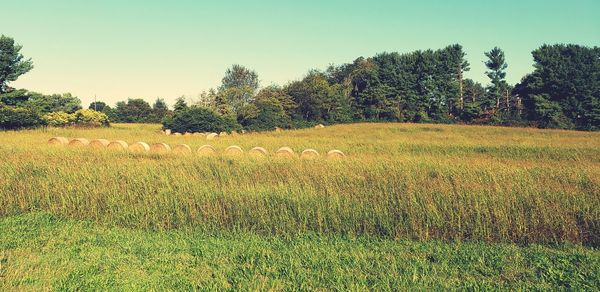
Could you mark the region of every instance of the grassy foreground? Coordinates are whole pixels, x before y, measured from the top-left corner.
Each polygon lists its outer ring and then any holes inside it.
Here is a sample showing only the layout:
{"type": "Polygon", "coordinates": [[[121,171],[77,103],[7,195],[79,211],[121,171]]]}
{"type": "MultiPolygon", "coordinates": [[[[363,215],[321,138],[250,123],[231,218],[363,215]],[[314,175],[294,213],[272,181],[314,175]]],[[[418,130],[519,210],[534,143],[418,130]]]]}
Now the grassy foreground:
{"type": "Polygon", "coordinates": [[[213,232],[226,231],[249,231],[265,235],[296,235],[306,233],[371,236],[396,239],[478,240],[492,242],[537,243],[571,243],[600,246],[600,133],[508,128],[398,124],[358,124],[334,126],[319,130],[311,129],[224,137],[210,143],[219,150],[235,143],[247,150],[254,146],[262,146],[273,152],[281,146],[291,146],[297,153],[308,147],[323,153],[331,149],[340,149],[350,156],[344,161],[235,158],[139,154],[88,149],[54,148],[46,145],[47,139],[53,136],[122,139],[130,143],[137,141],[191,144],[193,150],[208,142],[201,137],[170,137],[160,134],[158,125],[117,125],[108,129],[55,129],[0,133],[0,157],[0,217],[42,211],[68,218],[92,220],[101,223],[126,227],[158,229],[189,228],[213,232]]]}
{"type": "Polygon", "coordinates": [[[575,246],[549,247],[534,245],[523,247],[506,244],[420,242],[310,235],[288,238],[261,236],[244,232],[212,234],[184,231],[152,232],[113,227],[109,228],[85,221],[63,220],[47,214],[30,214],[0,219],[0,283],[0,290],[91,290],[95,289],[142,290],[167,290],[222,289],[245,290],[317,289],[362,290],[367,288],[379,290],[411,289],[548,289],[567,288],[577,290],[593,290],[600,287],[600,251],[575,246]]]}

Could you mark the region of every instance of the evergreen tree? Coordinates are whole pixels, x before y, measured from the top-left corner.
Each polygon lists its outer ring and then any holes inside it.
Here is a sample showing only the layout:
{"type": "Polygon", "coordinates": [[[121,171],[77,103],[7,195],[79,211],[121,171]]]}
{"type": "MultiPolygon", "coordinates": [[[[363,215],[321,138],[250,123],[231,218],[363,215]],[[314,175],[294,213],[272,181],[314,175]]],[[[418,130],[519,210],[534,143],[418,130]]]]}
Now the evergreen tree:
{"type": "Polygon", "coordinates": [[[497,110],[500,106],[500,100],[502,96],[502,92],[508,87],[505,80],[506,73],[505,71],[508,65],[506,64],[505,59],[504,53],[499,47],[494,47],[491,51],[485,52],[485,56],[489,59],[485,63],[485,64],[489,71],[486,71],[486,75],[490,78],[492,85],[488,88],[489,96],[491,100],[495,101],[494,105],[489,102],[485,105],[492,106],[497,110]]]}
{"type": "Polygon", "coordinates": [[[8,83],[17,80],[17,78],[33,69],[33,64],[31,59],[25,59],[23,55],[20,52],[23,46],[16,44],[12,38],[0,34],[0,94],[8,92],[8,83]]]}

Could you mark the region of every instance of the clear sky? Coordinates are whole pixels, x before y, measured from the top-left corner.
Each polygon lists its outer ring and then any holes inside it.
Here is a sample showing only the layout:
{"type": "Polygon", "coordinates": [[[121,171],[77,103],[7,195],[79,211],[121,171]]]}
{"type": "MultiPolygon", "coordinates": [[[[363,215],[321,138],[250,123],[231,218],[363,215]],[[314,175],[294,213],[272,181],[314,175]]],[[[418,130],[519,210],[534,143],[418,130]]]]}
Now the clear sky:
{"type": "Polygon", "coordinates": [[[44,93],[70,92],[81,98],[85,107],[96,96],[112,105],[129,97],[143,98],[151,102],[157,97],[163,97],[171,105],[175,98],[184,94],[194,96],[207,89],[218,86],[226,68],[237,62],[257,71],[262,85],[281,84],[301,78],[310,68],[324,69],[329,64],[347,63],[360,56],[368,57],[384,51],[408,52],[419,49],[437,49],[456,42],[463,45],[472,68],[467,77],[486,83],[483,52],[497,45],[505,50],[508,66],[507,80],[513,84],[532,69],[531,51],[545,43],[573,43],[591,46],[600,46],[600,0],[508,0],[500,1],[482,0],[358,1],[354,0],[252,1],[222,1],[179,0],[175,1],[131,0],[0,0],[0,34],[11,36],[24,47],[21,53],[33,59],[35,68],[10,85],[44,93]]]}

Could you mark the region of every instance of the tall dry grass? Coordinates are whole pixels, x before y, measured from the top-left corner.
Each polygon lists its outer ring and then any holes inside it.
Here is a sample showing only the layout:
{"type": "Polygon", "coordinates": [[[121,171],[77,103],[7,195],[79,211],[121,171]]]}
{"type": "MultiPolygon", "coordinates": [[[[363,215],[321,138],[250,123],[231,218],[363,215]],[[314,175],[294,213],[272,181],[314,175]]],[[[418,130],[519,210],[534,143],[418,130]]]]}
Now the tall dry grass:
{"type": "Polygon", "coordinates": [[[242,230],[270,234],[295,234],[309,232],[417,239],[481,240],[493,242],[546,243],[569,242],[600,246],[600,133],[491,127],[409,124],[360,124],[335,126],[317,130],[312,129],[219,137],[212,141],[196,136],[167,136],[160,134],[159,125],[136,125],[118,124],[108,129],[50,129],[0,133],[0,216],[35,211],[44,211],[70,218],[92,219],[105,224],[151,229],[194,228],[209,230],[242,230]],[[228,145],[238,145],[245,149],[261,146],[273,153],[282,146],[289,146],[297,153],[310,147],[323,154],[332,149],[342,150],[349,158],[339,161],[290,159],[258,158],[245,154],[241,157],[153,154],[50,147],[45,142],[54,136],[119,139],[129,142],[143,141],[147,143],[189,144],[194,152],[200,145],[211,144],[221,153],[228,145]]]}

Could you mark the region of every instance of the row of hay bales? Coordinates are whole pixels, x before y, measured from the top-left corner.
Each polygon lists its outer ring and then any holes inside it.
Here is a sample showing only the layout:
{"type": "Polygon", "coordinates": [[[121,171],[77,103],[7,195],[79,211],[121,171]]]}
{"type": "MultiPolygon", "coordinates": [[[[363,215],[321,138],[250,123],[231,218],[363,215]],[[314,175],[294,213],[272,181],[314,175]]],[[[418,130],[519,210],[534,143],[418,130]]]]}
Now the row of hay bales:
{"type": "MultiPolygon", "coordinates": [[[[127,150],[132,152],[141,153],[149,152],[156,153],[165,153],[190,154],[194,153],[191,147],[186,144],[179,144],[172,147],[164,143],[155,143],[150,145],[144,142],[137,142],[130,145],[126,142],[121,140],[111,141],[104,139],[96,139],[90,140],[83,138],[68,139],[63,137],[54,137],[48,140],[49,145],[77,147],[103,148],[115,150],[127,150]]],[[[321,157],[320,153],[313,149],[306,149],[298,155],[290,147],[280,147],[273,155],[277,157],[294,158],[299,157],[305,159],[315,159],[321,157]]],[[[195,153],[201,156],[208,156],[218,154],[217,150],[211,145],[203,145],[196,150],[195,153]]],[[[241,156],[246,152],[239,146],[233,145],[226,148],[221,154],[231,156],[241,156]]],[[[259,147],[254,147],[247,152],[249,156],[262,157],[271,155],[265,148],[259,147]]],[[[340,150],[331,150],[324,156],[329,159],[342,159],[347,156],[340,150]]]]}
{"type": "MultiPolygon", "coordinates": [[[[167,129],[167,130],[162,131],[165,135],[170,136],[191,136],[204,137],[208,140],[212,140],[218,137],[228,136],[229,135],[227,132],[213,133],[206,132],[206,133],[199,132],[189,133],[191,132],[180,133],[176,132],[172,133],[171,130],[167,129]]],[[[235,136],[239,134],[235,131],[234,131],[230,134],[234,136],[235,136]]]]}

